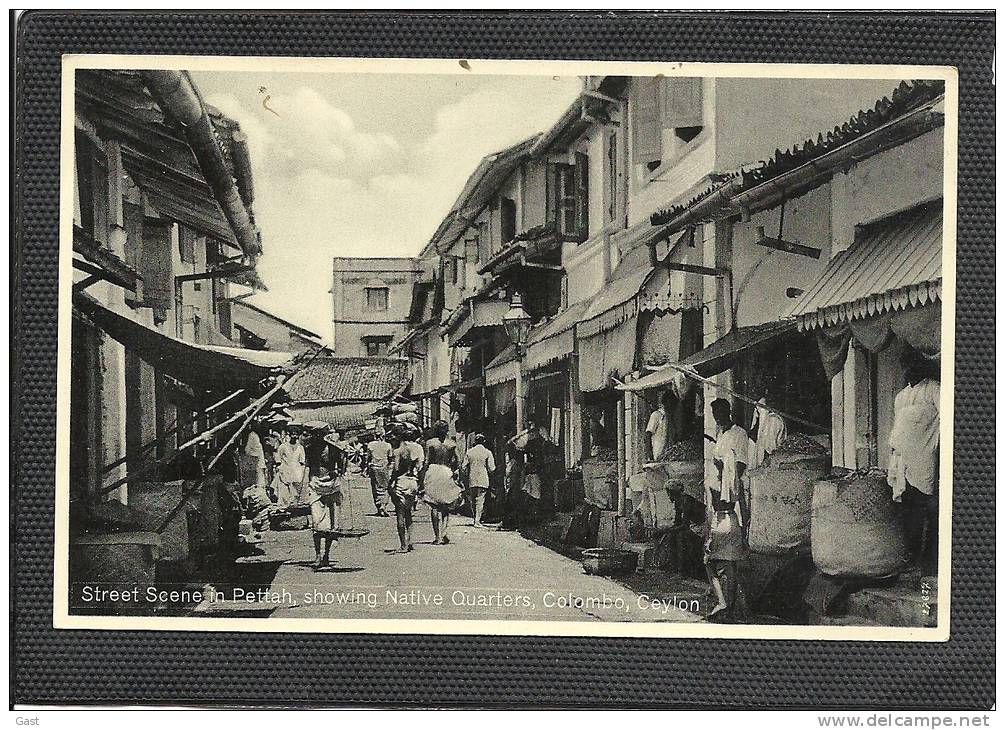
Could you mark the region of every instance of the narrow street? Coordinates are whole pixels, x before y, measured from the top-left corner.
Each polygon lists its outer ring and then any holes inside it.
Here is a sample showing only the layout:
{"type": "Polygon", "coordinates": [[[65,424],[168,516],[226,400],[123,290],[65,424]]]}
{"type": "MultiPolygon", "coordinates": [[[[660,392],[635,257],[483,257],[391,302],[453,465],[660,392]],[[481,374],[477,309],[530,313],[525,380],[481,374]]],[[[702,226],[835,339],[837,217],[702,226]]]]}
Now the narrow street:
{"type": "Polygon", "coordinates": [[[350,476],[358,526],[371,531],[363,538],[341,540],[332,550],[332,566],[315,571],[312,539],[310,530],[275,530],[266,534],[260,554],[239,559],[240,565],[252,579],[234,596],[228,591],[225,600],[207,600],[195,608],[195,616],[266,616],[288,618],[554,620],[652,621],[697,622],[700,616],[679,606],[694,608],[694,594],[676,600],[662,596],[655,602],[609,578],[587,575],[579,562],[559,554],[514,532],[472,527],[469,517],[452,516],[449,545],[433,546],[428,508],[421,504],[416,510],[414,528],[415,552],[396,555],[397,539],[395,517],[375,518],[368,482],[358,475],[350,476]]]}

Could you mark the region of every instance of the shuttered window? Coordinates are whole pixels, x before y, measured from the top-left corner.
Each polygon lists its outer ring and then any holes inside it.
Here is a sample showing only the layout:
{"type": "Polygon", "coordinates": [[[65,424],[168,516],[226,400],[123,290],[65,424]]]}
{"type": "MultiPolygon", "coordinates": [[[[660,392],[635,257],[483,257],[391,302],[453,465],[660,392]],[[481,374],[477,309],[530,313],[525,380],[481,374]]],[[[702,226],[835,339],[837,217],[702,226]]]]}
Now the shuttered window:
{"type": "Polygon", "coordinates": [[[664,127],[673,129],[697,127],[703,126],[702,91],[702,78],[695,78],[672,77],[664,79],[663,90],[663,117],[664,127]]]}
{"type": "Polygon", "coordinates": [[[142,234],[143,244],[140,272],[143,282],[143,300],[145,305],[153,308],[155,321],[162,321],[166,318],[168,309],[174,305],[174,285],[172,259],[172,223],[161,219],[146,217],[143,222],[142,234]]]}
{"type": "Polygon", "coordinates": [[[517,234],[516,227],[516,204],[514,200],[507,198],[503,198],[500,203],[500,216],[501,238],[503,245],[513,240],[517,234]]]}
{"type": "Polygon", "coordinates": [[[660,80],[652,77],[634,77],[632,81],[630,100],[633,138],[632,150],[634,163],[647,165],[653,168],[660,163],[662,155],[662,137],[660,80]]]}
{"type": "Polygon", "coordinates": [[[575,169],[575,229],[574,234],[577,240],[581,242],[586,240],[589,235],[589,159],[587,155],[582,153],[577,153],[575,169]]]}

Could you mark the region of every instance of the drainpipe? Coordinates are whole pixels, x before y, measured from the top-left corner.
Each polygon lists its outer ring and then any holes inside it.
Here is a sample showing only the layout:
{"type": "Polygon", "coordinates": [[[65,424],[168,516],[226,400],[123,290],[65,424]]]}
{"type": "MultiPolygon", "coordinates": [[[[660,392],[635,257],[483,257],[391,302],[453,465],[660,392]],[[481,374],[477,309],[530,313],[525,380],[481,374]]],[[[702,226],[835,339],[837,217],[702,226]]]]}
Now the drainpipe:
{"type": "Polygon", "coordinates": [[[152,70],[143,72],[145,82],[158,103],[163,108],[183,126],[187,139],[193,150],[201,171],[209,184],[229,223],[243,252],[247,255],[261,254],[261,243],[233,177],[225,162],[221,148],[199,92],[187,72],[168,70],[152,70]]]}

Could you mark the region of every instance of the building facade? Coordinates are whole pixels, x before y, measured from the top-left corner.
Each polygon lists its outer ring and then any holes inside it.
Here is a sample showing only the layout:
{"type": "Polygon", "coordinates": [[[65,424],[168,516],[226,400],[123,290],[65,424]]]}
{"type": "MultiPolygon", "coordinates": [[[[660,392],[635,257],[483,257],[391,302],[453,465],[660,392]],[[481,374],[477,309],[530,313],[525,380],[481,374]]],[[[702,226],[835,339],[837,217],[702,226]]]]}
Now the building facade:
{"type": "MultiPolygon", "coordinates": [[[[459,434],[483,431],[501,456],[506,439],[529,425],[543,429],[557,446],[568,475],[583,475],[582,499],[599,508],[628,516],[643,500],[636,477],[650,458],[646,426],[666,389],[674,395],[670,430],[679,452],[692,462],[691,497],[702,502],[704,483],[716,478],[705,433],[715,433],[708,404],[718,396],[731,400],[737,422],[750,428],[756,399],[771,385],[794,430],[827,439],[835,466],[883,466],[894,395],[903,382],[895,348],[862,355],[854,344],[827,361],[812,330],[833,323],[814,312],[840,306],[825,284],[841,254],[861,240],[896,237],[905,251],[923,234],[890,234],[897,215],[939,205],[942,183],[940,114],[918,109],[938,101],[940,86],[923,82],[765,79],[590,77],[572,107],[547,131],[483,159],[421,255],[407,333],[398,348],[411,362],[412,388],[428,420],[450,419],[459,434]],[[525,341],[515,343],[504,322],[517,301],[531,320],[525,341]],[[769,179],[786,172],[786,186],[798,161],[820,173],[779,194],[769,179]],[[834,149],[851,142],[864,147],[861,156],[820,167],[834,149]],[[671,366],[683,363],[702,379],[686,379],[671,366]],[[903,187],[892,180],[906,170],[918,184],[903,187]],[[887,123],[905,126],[901,135],[890,138],[887,123]],[[798,309],[812,298],[814,310],[798,309]]],[[[939,272],[927,271],[906,284],[932,315],[939,272]]],[[[932,261],[941,254],[940,238],[922,241],[932,261]]]]}
{"type": "Polygon", "coordinates": [[[264,309],[245,300],[239,299],[231,302],[230,313],[235,342],[244,348],[260,350],[270,350],[300,354],[306,352],[313,352],[324,346],[319,335],[307,329],[279,317],[264,309]]]}
{"type": "MultiPolygon", "coordinates": [[[[205,106],[188,73],[171,71],[78,71],[75,92],[73,259],[69,459],[72,540],[101,525],[95,514],[112,499],[126,506],[132,526],[158,534],[162,559],[185,560],[192,542],[183,495],[205,494],[212,511],[216,491],[184,491],[183,480],[203,478],[197,460],[211,461],[218,480],[217,438],[192,439],[222,415],[245,404],[289,357],[287,353],[251,353],[234,346],[230,289],[259,287],[255,263],[263,248],[253,218],[253,190],[246,142],[238,123],[205,106]]],[[[205,521],[205,539],[216,540],[215,528],[205,521]]]]}
{"type": "Polygon", "coordinates": [[[415,260],[411,258],[354,258],[336,257],[333,262],[333,348],[336,355],[343,357],[382,357],[387,355],[391,345],[407,331],[408,317],[417,270],[415,260]]]}

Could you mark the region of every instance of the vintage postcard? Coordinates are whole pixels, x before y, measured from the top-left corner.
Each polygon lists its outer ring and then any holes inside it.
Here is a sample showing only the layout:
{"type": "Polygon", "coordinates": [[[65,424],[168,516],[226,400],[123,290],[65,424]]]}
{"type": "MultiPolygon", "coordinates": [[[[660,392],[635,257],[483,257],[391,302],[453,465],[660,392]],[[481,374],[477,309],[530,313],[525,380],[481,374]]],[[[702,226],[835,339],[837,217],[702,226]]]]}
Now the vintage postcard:
{"type": "Polygon", "coordinates": [[[60,314],[54,625],[75,628],[945,641],[949,638],[958,74],[945,67],[64,55],[62,93],[60,314]]]}

